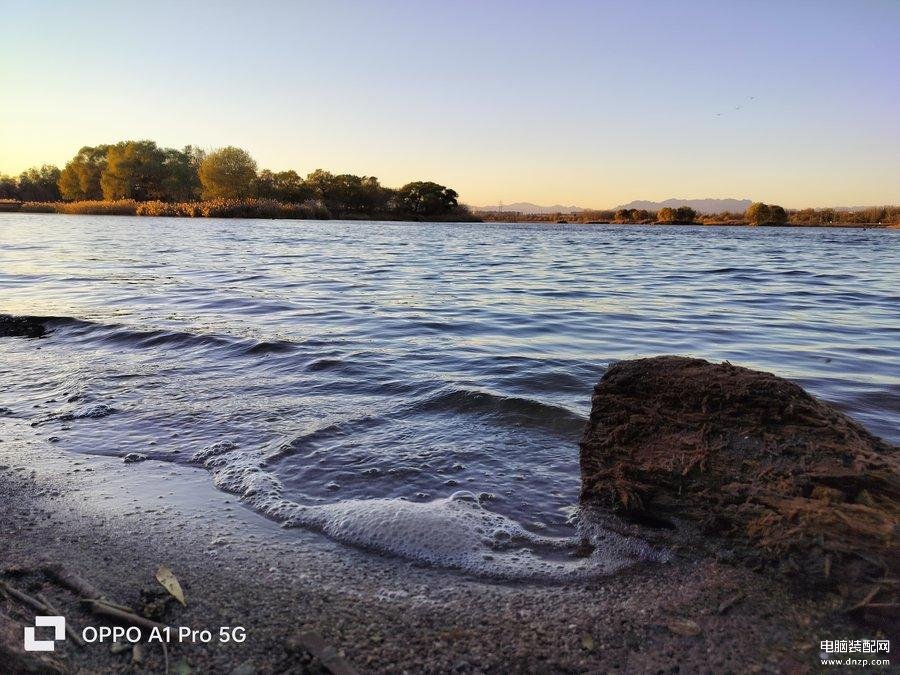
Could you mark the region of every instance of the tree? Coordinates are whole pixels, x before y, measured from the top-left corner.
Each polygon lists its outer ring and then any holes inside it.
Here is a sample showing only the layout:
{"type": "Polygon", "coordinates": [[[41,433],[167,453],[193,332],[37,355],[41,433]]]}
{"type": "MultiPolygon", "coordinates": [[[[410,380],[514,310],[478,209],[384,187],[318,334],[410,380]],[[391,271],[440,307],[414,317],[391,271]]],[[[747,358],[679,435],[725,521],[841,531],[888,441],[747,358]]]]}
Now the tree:
{"type": "Polygon", "coordinates": [[[41,165],[43,166],[29,169],[23,172],[18,178],[17,187],[18,198],[23,201],[58,201],[60,197],[58,184],[61,172],[58,167],[50,165],[41,165]]]}
{"type": "Polygon", "coordinates": [[[164,172],[163,187],[166,201],[192,201],[198,199],[201,194],[201,189],[199,175],[199,167],[205,155],[201,149],[188,145],[181,150],[173,149],[164,149],[164,172]]]}
{"type": "Polygon", "coordinates": [[[657,222],[662,223],[673,223],[677,222],[677,214],[675,209],[668,207],[662,207],[657,214],[657,222]]]}
{"type": "Polygon", "coordinates": [[[688,224],[693,223],[698,213],[693,208],[686,206],[681,206],[676,209],[676,221],[674,222],[688,224]]]}
{"type": "Polygon", "coordinates": [[[104,200],[133,199],[140,201],[167,199],[164,183],[166,176],[166,153],[152,141],[124,141],[109,147],[107,154],[107,164],[101,175],[100,181],[104,200]]]}
{"type": "Polygon", "coordinates": [[[203,199],[226,198],[244,198],[252,195],[256,179],[257,164],[245,150],[229,146],[209,153],[202,161],[199,168],[199,175],[203,199]]]}
{"type": "Polygon", "coordinates": [[[377,178],[368,176],[358,176],[350,174],[335,175],[320,168],[307,176],[305,183],[312,197],[320,200],[332,214],[338,216],[354,214],[361,215],[371,215],[386,212],[394,192],[381,186],[377,178]]]}
{"type": "Polygon", "coordinates": [[[788,217],[784,208],[778,205],[769,205],[769,220],[772,225],[782,225],[787,223],[788,217]]]}
{"type": "Polygon", "coordinates": [[[781,206],[773,205],[758,202],[752,204],[745,213],[745,219],[752,225],[784,225],[787,221],[787,215],[785,211],[781,206]]]}
{"type": "Polygon", "coordinates": [[[631,210],[627,209],[620,209],[615,212],[614,218],[615,222],[624,223],[631,222],[632,218],[632,214],[631,210]]]}
{"type": "Polygon", "coordinates": [[[448,215],[458,209],[458,195],[454,190],[430,181],[416,181],[405,185],[396,191],[396,201],[398,209],[403,213],[419,216],[435,216],[448,215]]]}
{"type": "Polygon", "coordinates": [[[275,173],[269,170],[262,170],[256,180],[256,192],[257,196],[289,203],[301,203],[313,197],[313,191],[299,175],[296,171],[290,170],[275,173]]]}
{"type": "Polygon", "coordinates": [[[313,198],[319,200],[333,215],[339,215],[338,204],[337,185],[336,176],[330,172],[322,169],[317,169],[306,176],[305,183],[306,187],[310,190],[313,198]]]}
{"type": "Polygon", "coordinates": [[[100,183],[101,172],[106,168],[108,145],[100,145],[95,147],[87,146],[81,148],[74,158],[68,162],[60,175],[58,186],[61,197],[65,200],[97,200],[102,199],[103,195],[100,183]]]}
{"type": "Polygon", "coordinates": [[[17,180],[13,177],[5,174],[0,174],[0,199],[19,199],[19,193],[17,180]]]}

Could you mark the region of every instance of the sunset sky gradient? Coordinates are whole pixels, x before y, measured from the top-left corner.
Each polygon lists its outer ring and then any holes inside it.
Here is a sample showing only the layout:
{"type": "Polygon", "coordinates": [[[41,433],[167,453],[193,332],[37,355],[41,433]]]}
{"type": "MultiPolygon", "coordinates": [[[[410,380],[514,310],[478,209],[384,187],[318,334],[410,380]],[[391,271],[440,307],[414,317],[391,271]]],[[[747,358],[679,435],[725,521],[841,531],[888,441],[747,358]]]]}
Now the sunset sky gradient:
{"type": "Polygon", "coordinates": [[[247,149],[264,169],[294,168],[303,175],[317,168],[378,176],[385,185],[397,186],[414,179],[431,179],[455,187],[467,204],[483,205],[517,201],[604,208],[639,198],[743,197],[794,206],[900,204],[900,2],[894,0],[790,2],[695,0],[640,2],[339,2],[65,2],[0,0],[6,30],[0,45],[0,173],[15,173],[42,162],[62,165],[83,145],[147,138],[170,147],[236,145],[247,149]]]}

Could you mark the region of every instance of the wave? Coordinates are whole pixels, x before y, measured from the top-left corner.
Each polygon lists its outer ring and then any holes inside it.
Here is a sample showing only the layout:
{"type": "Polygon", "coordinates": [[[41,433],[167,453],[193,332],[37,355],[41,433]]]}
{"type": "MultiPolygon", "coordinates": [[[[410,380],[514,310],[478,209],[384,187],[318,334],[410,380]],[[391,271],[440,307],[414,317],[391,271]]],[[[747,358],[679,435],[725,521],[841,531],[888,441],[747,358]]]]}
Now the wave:
{"type": "Polygon", "coordinates": [[[666,562],[670,554],[639,539],[592,527],[572,537],[549,537],[533,533],[511,518],[488,510],[472,492],[460,491],[446,498],[425,502],[414,502],[393,498],[349,499],[327,504],[302,504],[283,498],[283,486],[276,476],[263,468],[268,457],[263,450],[244,452],[232,441],[220,441],[194,454],[192,461],[207,468],[218,488],[237,495],[250,507],[286,527],[301,527],[318,531],[339,542],[366,550],[400,557],[422,564],[462,571],[484,577],[512,580],[534,580],[554,582],[608,575],[640,562],[666,562]]]}
{"type": "Polygon", "coordinates": [[[285,340],[255,340],[212,333],[198,333],[186,331],[157,329],[142,329],[114,323],[104,323],[64,316],[41,316],[0,314],[0,336],[44,337],[64,328],[69,337],[83,338],[105,344],[119,345],[137,349],[171,348],[182,349],[224,349],[235,355],[254,356],[289,353],[298,348],[298,344],[285,340]]]}
{"type": "Polygon", "coordinates": [[[567,435],[580,433],[587,418],[565,407],[527,398],[512,396],[506,396],[483,390],[462,388],[442,391],[426,399],[415,402],[405,409],[409,412],[447,412],[484,415],[510,424],[543,428],[552,431],[560,432],[567,435]]]}

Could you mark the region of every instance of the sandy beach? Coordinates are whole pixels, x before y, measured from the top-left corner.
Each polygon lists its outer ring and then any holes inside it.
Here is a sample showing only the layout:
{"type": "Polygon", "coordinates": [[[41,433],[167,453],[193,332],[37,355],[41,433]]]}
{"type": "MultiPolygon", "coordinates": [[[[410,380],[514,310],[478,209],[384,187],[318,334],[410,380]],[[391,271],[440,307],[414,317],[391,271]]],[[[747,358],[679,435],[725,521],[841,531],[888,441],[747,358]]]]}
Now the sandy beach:
{"type": "MultiPolygon", "coordinates": [[[[820,639],[873,636],[835,611],[835,598],[800,596],[777,580],[711,557],[696,557],[683,550],[669,563],[639,567],[623,573],[578,584],[501,583],[444,570],[424,569],[398,559],[347,548],[304,530],[284,530],[210,487],[205,472],[152,461],[130,464],[102,457],[72,457],[43,444],[13,455],[0,443],[0,488],[6,500],[0,517],[2,580],[20,589],[43,595],[65,614],[75,629],[104,623],[78,605],[76,597],[36,571],[43,563],[62,564],[119,603],[141,608],[141,593],[158,587],[153,575],[160,563],[170,567],[181,581],[187,600],[186,608],[171,602],[161,620],[170,625],[217,631],[222,626],[246,628],[247,640],[241,644],[189,644],[168,646],[171,672],[317,672],[304,632],[313,631],[359,672],[625,672],[804,672],[818,668],[820,639]]],[[[78,647],[69,640],[53,656],[70,671],[125,669],[133,652],[113,654],[109,644],[78,647]]],[[[146,645],[136,672],[162,672],[166,660],[159,645],[146,645]]],[[[31,611],[10,597],[1,598],[0,613],[27,618],[31,611]]]]}

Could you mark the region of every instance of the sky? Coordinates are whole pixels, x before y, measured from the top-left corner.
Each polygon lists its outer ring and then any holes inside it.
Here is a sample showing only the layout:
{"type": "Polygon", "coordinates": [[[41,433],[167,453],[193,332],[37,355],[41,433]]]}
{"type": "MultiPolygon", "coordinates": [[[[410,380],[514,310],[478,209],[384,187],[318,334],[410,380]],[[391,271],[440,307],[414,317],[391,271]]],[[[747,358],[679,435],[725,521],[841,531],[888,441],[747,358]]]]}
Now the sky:
{"type": "Polygon", "coordinates": [[[43,162],[62,166],[81,146],[148,138],[165,147],[238,145],[252,153],[261,168],[294,169],[303,175],[317,168],[375,176],[394,188],[412,180],[433,180],[457,189],[463,202],[478,206],[519,201],[603,208],[638,199],[733,197],[759,200],[791,207],[900,204],[900,0],[737,0],[555,1],[503,0],[345,2],[341,1],[169,2],[0,0],[5,29],[0,45],[0,173],[14,174],[43,162]]]}

